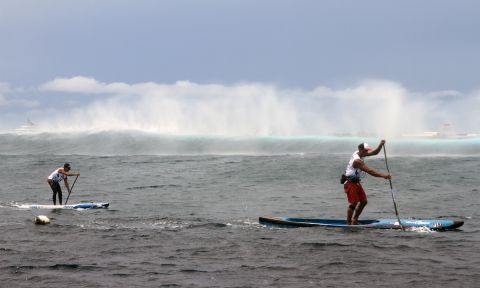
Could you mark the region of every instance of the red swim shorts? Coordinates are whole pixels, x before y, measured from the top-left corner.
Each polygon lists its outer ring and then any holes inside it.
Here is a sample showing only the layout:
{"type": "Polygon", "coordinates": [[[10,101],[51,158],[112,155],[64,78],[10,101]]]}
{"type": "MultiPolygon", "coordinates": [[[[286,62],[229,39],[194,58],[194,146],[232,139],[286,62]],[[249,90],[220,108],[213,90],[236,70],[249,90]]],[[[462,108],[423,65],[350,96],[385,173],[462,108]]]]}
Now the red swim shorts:
{"type": "Polygon", "coordinates": [[[355,183],[349,182],[347,181],[344,185],[344,190],[347,195],[348,200],[349,204],[354,203],[367,201],[367,197],[365,192],[361,184],[359,183],[355,183]]]}

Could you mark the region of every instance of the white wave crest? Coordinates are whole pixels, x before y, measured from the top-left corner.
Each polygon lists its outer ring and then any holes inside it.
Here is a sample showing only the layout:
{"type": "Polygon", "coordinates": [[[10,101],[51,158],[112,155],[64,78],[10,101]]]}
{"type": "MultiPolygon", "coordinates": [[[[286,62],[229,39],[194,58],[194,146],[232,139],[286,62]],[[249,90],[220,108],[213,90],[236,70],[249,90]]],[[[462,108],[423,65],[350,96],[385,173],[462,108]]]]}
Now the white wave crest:
{"type": "Polygon", "coordinates": [[[271,84],[253,83],[242,83],[229,85],[215,84],[199,84],[186,81],[179,81],[173,84],[143,83],[130,84],[118,82],[104,83],[88,77],[78,76],[70,78],[57,78],[40,86],[39,91],[56,100],[58,95],[71,95],[68,101],[58,97],[58,106],[36,111],[35,120],[39,131],[50,132],[87,132],[131,130],[174,135],[258,136],[289,136],[343,134],[356,135],[374,135],[384,138],[390,138],[404,134],[436,130],[445,123],[452,123],[457,130],[477,133],[480,128],[476,120],[476,107],[480,107],[480,92],[466,94],[452,90],[421,93],[409,91],[399,83],[383,80],[368,80],[348,88],[337,89],[321,86],[311,90],[293,89],[283,89],[271,84]]]}

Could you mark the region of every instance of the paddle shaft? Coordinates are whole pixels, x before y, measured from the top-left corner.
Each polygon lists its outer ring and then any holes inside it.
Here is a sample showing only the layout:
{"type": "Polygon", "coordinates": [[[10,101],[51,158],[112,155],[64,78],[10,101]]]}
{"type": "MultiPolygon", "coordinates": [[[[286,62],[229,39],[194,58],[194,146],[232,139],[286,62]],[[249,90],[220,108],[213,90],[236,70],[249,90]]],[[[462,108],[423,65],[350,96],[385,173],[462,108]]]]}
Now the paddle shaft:
{"type": "MultiPolygon", "coordinates": [[[[392,182],[390,178],[389,180],[390,187],[391,191],[391,194],[393,202],[396,215],[398,221],[400,226],[402,227],[402,230],[404,230],[404,228],[402,224],[401,223],[400,218],[399,216],[397,207],[394,195],[392,182]]],[[[384,143],[383,147],[385,158],[385,160],[387,171],[390,174],[387,157],[385,145],[384,143]]]]}
{"type": "Polygon", "coordinates": [[[77,175],[73,183],[71,188],[70,189],[69,193],[65,202],[65,206],[67,204],[68,200],[72,190],[73,190],[73,188],[78,178],[78,177],[77,175]]]}

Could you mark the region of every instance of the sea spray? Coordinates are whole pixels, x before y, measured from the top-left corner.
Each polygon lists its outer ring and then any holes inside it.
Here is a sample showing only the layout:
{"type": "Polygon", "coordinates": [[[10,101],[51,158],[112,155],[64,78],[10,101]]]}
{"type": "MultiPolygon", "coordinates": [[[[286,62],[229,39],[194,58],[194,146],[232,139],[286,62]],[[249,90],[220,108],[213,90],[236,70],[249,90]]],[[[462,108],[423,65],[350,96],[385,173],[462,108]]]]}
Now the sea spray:
{"type": "MultiPolygon", "coordinates": [[[[367,141],[374,146],[381,140],[373,138],[318,136],[290,137],[227,137],[199,135],[195,136],[180,136],[134,131],[109,131],[94,133],[43,133],[27,135],[0,134],[1,155],[7,155],[49,154],[56,155],[91,155],[95,156],[114,155],[189,155],[222,154],[267,155],[284,154],[352,154],[359,143],[367,141]]],[[[409,140],[387,140],[390,148],[389,153],[393,156],[459,156],[480,155],[480,138],[455,140],[449,139],[409,140]]]]}
{"type": "MultiPolygon", "coordinates": [[[[334,87],[318,86],[311,89],[286,88],[267,83],[205,84],[181,80],[171,84],[157,83],[104,83],[89,77],[77,76],[70,78],[57,78],[38,87],[38,93],[48,99],[60,94],[55,110],[50,103],[41,103],[28,114],[36,124],[38,131],[70,133],[131,130],[180,136],[205,135],[224,137],[256,137],[348,134],[352,135],[367,134],[390,139],[408,134],[419,135],[426,131],[438,131],[446,122],[453,127],[450,132],[468,134],[479,133],[476,117],[476,108],[480,103],[478,92],[439,91],[427,92],[415,92],[394,81],[375,79],[367,80],[344,87],[334,87]]],[[[9,119],[3,119],[1,125],[9,119]]]]}

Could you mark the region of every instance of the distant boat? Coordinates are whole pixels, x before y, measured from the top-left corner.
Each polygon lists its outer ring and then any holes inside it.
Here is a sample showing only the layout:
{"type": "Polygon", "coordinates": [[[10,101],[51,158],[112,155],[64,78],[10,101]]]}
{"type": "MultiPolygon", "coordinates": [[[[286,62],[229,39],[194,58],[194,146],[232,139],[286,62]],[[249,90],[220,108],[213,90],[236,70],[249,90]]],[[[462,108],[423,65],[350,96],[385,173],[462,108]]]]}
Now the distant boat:
{"type": "Polygon", "coordinates": [[[37,128],[33,122],[29,119],[27,119],[27,123],[21,126],[20,127],[15,129],[15,133],[20,135],[33,133],[36,132],[36,128],[37,128]]]}
{"type": "Polygon", "coordinates": [[[456,133],[452,132],[452,125],[448,123],[444,123],[441,128],[441,131],[427,131],[420,134],[403,134],[402,136],[405,138],[414,138],[435,139],[460,139],[479,138],[480,134],[472,133],[456,133]]]}
{"type": "Polygon", "coordinates": [[[429,139],[463,139],[480,138],[480,134],[474,133],[464,133],[450,134],[446,135],[436,131],[428,131],[420,134],[403,134],[402,137],[405,138],[429,139]]]}

